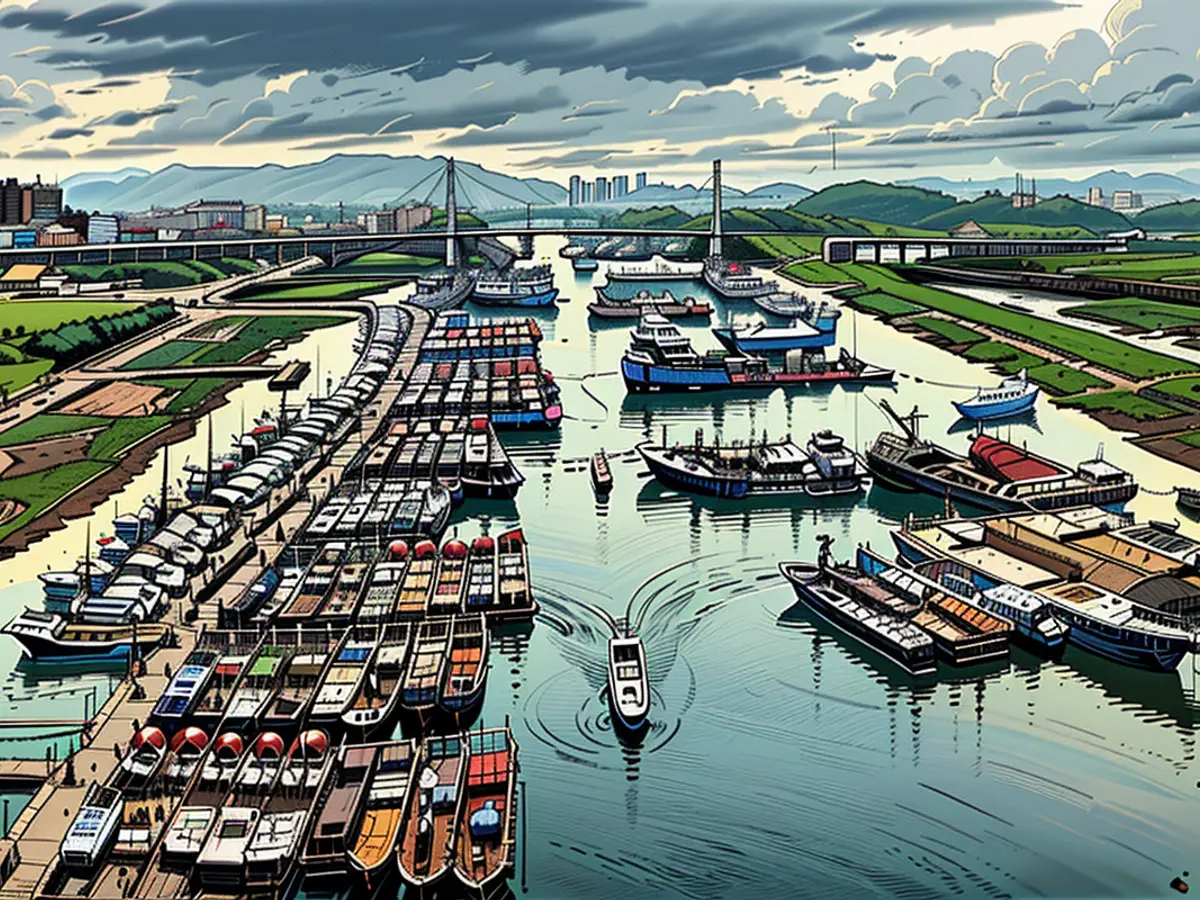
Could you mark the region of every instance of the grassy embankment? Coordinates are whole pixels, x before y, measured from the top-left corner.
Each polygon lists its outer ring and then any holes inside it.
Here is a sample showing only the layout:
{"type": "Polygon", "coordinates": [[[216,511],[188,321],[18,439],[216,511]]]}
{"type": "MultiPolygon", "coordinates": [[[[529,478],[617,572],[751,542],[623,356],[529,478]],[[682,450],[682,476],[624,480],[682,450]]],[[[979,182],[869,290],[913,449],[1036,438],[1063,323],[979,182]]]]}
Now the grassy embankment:
{"type": "Polygon", "coordinates": [[[179,367],[182,376],[134,381],[138,384],[158,386],[177,393],[151,415],[103,416],[43,412],[0,434],[0,449],[36,441],[48,441],[82,433],[89,436],[84,459],[76,459],[49,470],[0,479],[0,498],[17,500],[27,508],[18,517],[0,524],[0,541],[21,528],[83,483],[115,467],[138,442],[190,415],[213,393],[228,385],[226,378],[186,377],[188,366],[226,364],[246,359],[277,341],[290,342],[313,330],[345,322],[345,316],[289,315],[285,316],[228,316],[211,324],[206,330],[213,334],[223,323],[226,327],[243,322],[243,326],[226,342],[184,340],[172,341],[141,355],[125,367],[136,380],[138,371],[150,368],[179,367]]]}
{"type": "Polygon", "coordinates": [[[82,282],[105,282],[141,278],[146,289],[166,289],[187,287],[257,271],[258,267],[253,261],[233,258],[220,258],[209,260],[189,260],[130,263],[66,265],[60,267],[72,280],[82,282]]]}
{"type": "MultiPolygon", "coordinates": [[[[849,264],[832,267],[846,275],[839,280],[860,282],[865,292],[851,295],[850,303],[888,318],[912,316],[920,320],[913,323],[939,334],[953,343],[970,345],[963,355],[974,361],[989,363],[1007,374],[1028,368],[1030,377],[1058,398],[1110,387],[1112,382],[1013,346],[1002,340],[989,340],[968,326],[985,326],[1020,343],[1036,346],[1072,359],[1085,361],[1130,379],[1136,380],[1195,372],[1197,367],[1178,359],[1070,325],[1056,323],[935,288],[909,282],[893,270],[873,265],[849,264]],[[952,320],[963,332],[932,324],[940,317],[916,316],[922,313],[937,313],[952,320]]],[[[1102,407],[1097,399],[1078,404],[1089,408],[1135,409],[1141,416],[1160,411],[1164,415],[1177,413],[1143,398],[1124,397],[1118,392],[1112,401],[1114,407],[1102,407]]],[[[1110,391],[1095,396],[1110,396],[1110,391]]]]}

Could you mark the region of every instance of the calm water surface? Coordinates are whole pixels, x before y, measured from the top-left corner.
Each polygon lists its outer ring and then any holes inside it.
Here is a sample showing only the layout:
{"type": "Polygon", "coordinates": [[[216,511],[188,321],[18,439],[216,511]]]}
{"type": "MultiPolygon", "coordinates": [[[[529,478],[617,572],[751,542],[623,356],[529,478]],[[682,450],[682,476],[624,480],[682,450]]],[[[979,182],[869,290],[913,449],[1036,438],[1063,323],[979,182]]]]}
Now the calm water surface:
{"type": "MultiPolygon", "coordinates": [[[[861,316],[843,318],[839,340],[869,360],[903,372],[897,387],[695,397],[627,398],[617,371],[629,324],[589,327],[586,305],[604,274],[576,276],[548,239],[536,248],[551,259],[567,304],[543,318],[545,363],[562,384],[567,419],[558,433],[505,436],[528,481],[516,501],[467,505],[455,526],[464,537],[521,524],[530,540],[535,586],[544,610],[531,634],[504,636],[494,648],[482,724],[511,723],[520,746],[524,812],[513,894],[548,900],[637,898],[1156,897],[1168,895],[1171,877],[1198,864],[1194,846],[1198,827],[1193,661],[1169,677],[1125,670],[1073,651],[1053,664],[1015,650],[1012,662],[987,669],[944,670],[938,682],[915,687],[887,663],[811,619],[776,573],[777,561],[814,556],[819,533],[836,536],[835,553],[848,558],[859,541],[890,552],[889,529],[909,510],[927,514],[942,508],[936,498],[873,489],[863,498],[838,501],[773,500],[738,504],[693,498],[657,486],[630,449],[666,426],[671,439],[689,441],[697,427],[724,440],[790,433],[799,440],[827,426],[861,447],[887,424],[873,402],[884,396],[900,411],[920,403],[927,433],[963,450],[969,439],[949,403],[970,385],[995,381],[986,371],[861,316]],[[608,628],[598,610],[633,619],[646,639],[653,692],[650,733],[635,747],[615,738],[602,700],[608,628]],[[615,489],[606,503],[592,496],[586,460],[600,446],[613,455],[615,489]]],[[[1105,456],[1159,490],[1195,477],[1143,452],[1081,415],[1041,404],[1035,421],[1011,426],[1011,436],[1069,463],[1092,456],[1103,442],[1105,456]]],[[[0,611],[10,613],[39,596],[35,573],[76,553],[83,525],[76,523],[1,567],[0,611]]],[[[45,707],[33,676],[16,670],[2,686],[17,715],[45,707]]],[[[1132,506],[1142,517],[1175,517],[1171,500],[1143,494],[1132,506]]],[[[753,314],[749,305],[721,306],[712,326],[753,314]]],[[[319,332],[310,341],[332,342],[339,331],[348,355],[352,327],[319,332]]],[[[705,325],[687,326],[699,349],[717,345],[705,325]]],[[[235,394],[224,420],[219,433],[235,431],[239,402],[235,394]]],[[[129,499],[158,483],[153,464],[129,499]]],[[[13,647],[0,642],[0,666],[16,663],[13,647]]],[[[671,285],[675,294],[705,293],[698,284],[671,285]]],[[[54,691],[93,683],[64,677],[54,691]]]]}

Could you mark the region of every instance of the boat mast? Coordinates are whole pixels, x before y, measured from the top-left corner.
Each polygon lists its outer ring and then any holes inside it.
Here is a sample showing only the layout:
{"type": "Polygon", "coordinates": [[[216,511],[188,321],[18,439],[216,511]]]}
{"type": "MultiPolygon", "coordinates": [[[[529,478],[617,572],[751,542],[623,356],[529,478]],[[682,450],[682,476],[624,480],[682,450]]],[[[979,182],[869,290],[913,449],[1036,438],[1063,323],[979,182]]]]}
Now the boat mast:
{"type": "Polygon", "coordinates": [[[169,444],[163,448],[163,467],[160,494],[160,504],[157,517],[159,529],[165,526],[167,518],[167,498],[169,463],[169,444]]]}
{"type": "Polygon", "coordinates": [[[91,598],[91,587],[90,568],[91,522],[90,518],[86,525],[85,548],[84,583],[85,598],[91,598]]]}
{"type": "Polygon", "coordinates": [[[205,473],[204,490],[204,499],[206,503],[209,500],[212,488],[213,446],[213,435],[212,416],[210,411],[207,417],[208,421],[207,450],[207,461],[205,473]]]}

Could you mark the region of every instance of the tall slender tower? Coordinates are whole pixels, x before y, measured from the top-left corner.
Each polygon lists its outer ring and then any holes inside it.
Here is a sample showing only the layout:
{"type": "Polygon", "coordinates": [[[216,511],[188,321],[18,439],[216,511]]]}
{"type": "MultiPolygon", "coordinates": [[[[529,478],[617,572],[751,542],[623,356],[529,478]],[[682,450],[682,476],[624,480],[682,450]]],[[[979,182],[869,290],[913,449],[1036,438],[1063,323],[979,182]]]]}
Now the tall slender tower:
{"type": "Polygon", "coordinates": [[[721,221],[722,217],[721,204],[721,160],[713,160],[713,173],[712,177],[713,189],[712,235],[710,242],[710,257],[722,257],[722,228],[721,221]]]}
{"type": "Polygon", "coordinates": [[[446,223],[447,233],[446,256],[446,266],[451,269],[457,268],[456,226],[455,169],[454,157],[450,157],[447,162],[446,176],[447,180],[446,199],[446,223]]]}

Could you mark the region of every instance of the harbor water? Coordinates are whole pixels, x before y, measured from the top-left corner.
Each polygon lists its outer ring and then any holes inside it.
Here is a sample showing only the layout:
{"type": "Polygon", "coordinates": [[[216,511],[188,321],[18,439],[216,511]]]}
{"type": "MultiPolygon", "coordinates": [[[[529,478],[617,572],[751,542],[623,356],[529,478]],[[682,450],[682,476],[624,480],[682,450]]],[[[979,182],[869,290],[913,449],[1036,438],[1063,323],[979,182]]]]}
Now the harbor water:
{"type": "MultiPolygon", "coordinates": [[[[481,723],[492,727],[509,721],[521,749],[518,863],[507,890],[537,900],[606,900],[610,898],[723,898],[1149,897],[1167,895],[1171,878],[1195,866],[1194,835],[1200,826],[1195,738],[1195,668],[1191,658],[1172,676],[1146,673],[1111,665],[1070,648],[1058,662],[1015,651],[1010,663],[942,672],[937,680],[916,685],[885,661],[812,618],[776,571],[778,561],[815,558],[818,534],[833,535],[835,557],[849,558],[860,541],[890,555],[889,531],[907,513],[936,514],[940,499],[874,487],[864,496],[819,501],[791,497],[735,502],[685,496],[654,483],[632,448],[645,439],[691,442],[698,427],[725,442],[790,434],[801,444],[815,431],[829,427],[860,449],[888,424],[876,404],[884,396],[900,413],[920,404],[925,434],[963,452],[970,438],[950,403],[999,378],[868,317],[844,313],[838,343],[901,373],[896,386],[627,397],[617,369],[632,323],[589,323],[586,306],[605,273],[574,274],[557,240],[538,239],[535,252],[550,259],[565,304],[541,314],[543,361],[561,386],[565,420],[556,432],[506,433],[502,438],[527,480],[516,501],[468,501],[450,527],[464,538],[523,527],[541,612],[531,631],[503,634],[495,640],[481,723]],[[614,734],[604,698],[608,617],[628,619],[645,638],[652,696],[649,731],[635,743],[614,734]],[[587,459],[601,447],[609,453],[616,486],[605,501],[592,495],[587,459]]],[[[1002,428],[1001,434],[1071,465],[1098,452],[1156,491],[1195,481],[1195,474],[1139,450],[1078,412],[1058,411],[1042,399],[1033,419],[1002,428]]],[[[71,716],[83,705],[48,711],[59,690],[107,689],[107,675],[29,673],[7,640],[0,645],[5,716],[71,716]]],[[[0,615],[41,600],[36,573],[70,564],[82,547],[84,522],[80,519],[0,567],[0,615]]],[[[312,360],[320,344],[323,368],[337,378],[352,362],[352,324],[317,332],[282,355],[312,360]]],[[[700,350],[718,346],[708,329],[758,315],[750,302],[722,303],[695,282],[651,286],[713,300],[713,322],[682,325],[700,350]]],[[[93,514],[94,529],[108,529],[115,503],[127,508],[158,489],[161,451],[145,474],[93,514]]],[[[237,431],[242,395],[248,417],[271,405],[252,381],[214,416],[218,440],[237,431]]],[[[1172,498],[1143,492],[1131,506],[1142,518],[1176,519],[1172,498]]],[[[203,457],[204,426],[171,452],[172,466],[203,457]]],[[[481,318],[520,314],[516,311],[475,308],[481,318]]]]}

